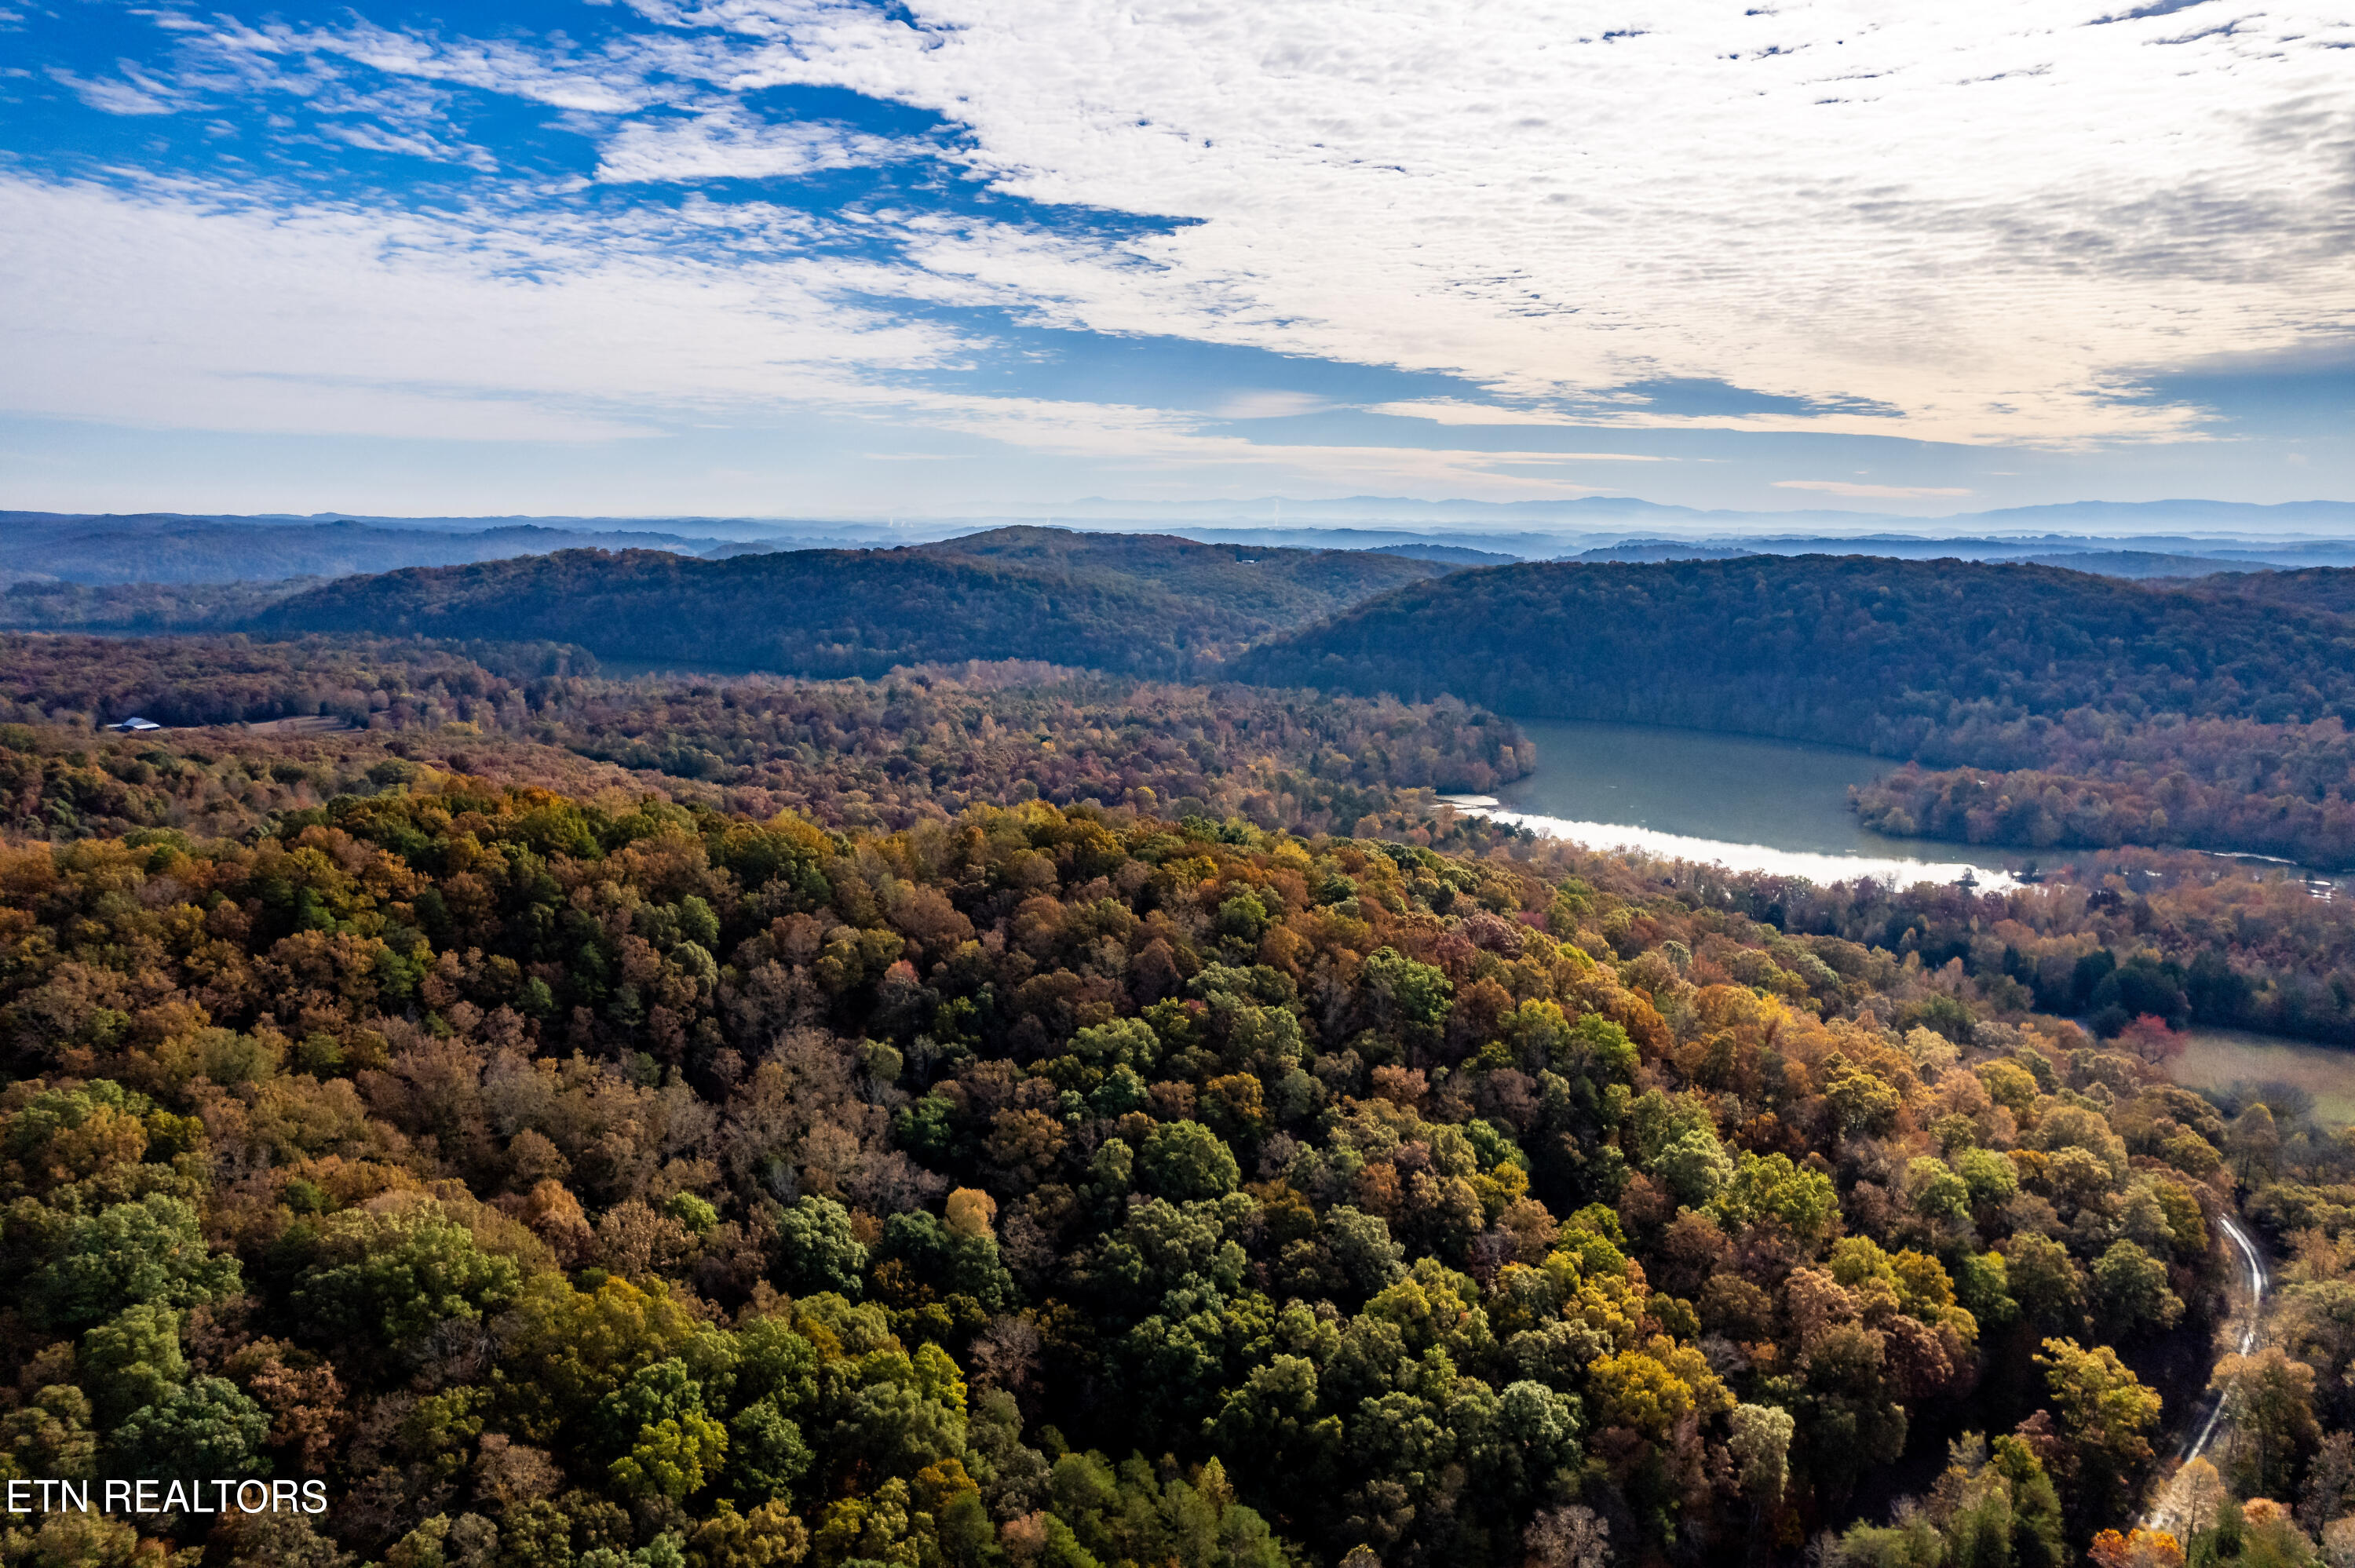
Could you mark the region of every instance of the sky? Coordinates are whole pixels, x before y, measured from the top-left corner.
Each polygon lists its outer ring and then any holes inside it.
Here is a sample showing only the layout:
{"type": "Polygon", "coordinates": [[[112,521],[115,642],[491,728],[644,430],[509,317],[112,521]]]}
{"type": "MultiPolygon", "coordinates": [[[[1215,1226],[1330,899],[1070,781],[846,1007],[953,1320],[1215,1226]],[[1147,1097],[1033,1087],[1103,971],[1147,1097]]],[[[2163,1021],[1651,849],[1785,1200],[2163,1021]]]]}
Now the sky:
{"type": "Polygon", "coordinates": [[[1564,499],[1600,494],[1740,510],[1846,509],[1924,517],[2081,499],[2355,500],[2355,0],[1970,0],[1966,5],[1682,1],[920,0],[525,0],[496,6],[288,4],[278,9],[0,0],[0,508],[798,516],[981,515],[1091,496],[1165,503],[1257,496],[1564,499]]]}

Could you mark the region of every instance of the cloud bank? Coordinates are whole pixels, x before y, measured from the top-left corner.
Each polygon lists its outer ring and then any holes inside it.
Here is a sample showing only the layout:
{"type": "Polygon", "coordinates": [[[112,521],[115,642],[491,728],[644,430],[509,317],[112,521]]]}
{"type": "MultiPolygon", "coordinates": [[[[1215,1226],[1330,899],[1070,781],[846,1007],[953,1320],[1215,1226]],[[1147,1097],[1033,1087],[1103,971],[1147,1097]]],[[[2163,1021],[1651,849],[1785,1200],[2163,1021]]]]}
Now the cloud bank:
{"type": "MultiPolygon", "coordinates": [[[[0,265],[14,376],[0,399],[19,414],[239,429],[410,433],[433,439],[600,440],[804,408],[1161,468],[1239,461],[1318,479],[1591,490],[1569,464],[1658,459],[1657,452],[1449,446],[1448,430],[1811,435],[2059,450],[2195,440],[2215,433],[2207,408],[2164,378],[2225,355],[2292,356],[2355,331],[2355,14],[2313,0],[2250,12],[2212,0],[2137,14],[2080,0],[1986,0],[1963,7],[1603,0],[1598,5],[1215,0],[1155,10],[1103,0],[923,0],[890,9],[840,0],[636,0],[540,33],[386,25],[340,11],[281,21],[145,11],[144,58],[85,47],[69,18],[29,38],[49,90],[85,116],[0,178],[0,265]],[[1154,359],[1121,397],[1059,396],[1040,343],[1174,344],[1367,370],[1361,396],[1251,380],[1190,400],[1159,394],[1154,359]],[[107,127],[202,122],[209,141],[142,160],[107,127]],[[1459,390],[1398,397],[1383,376],[1440,377],[1459,390]]],[[[1962,496],[1967,486],[1794,479],[1774,486],[1852,498],[1962,496]]]]}

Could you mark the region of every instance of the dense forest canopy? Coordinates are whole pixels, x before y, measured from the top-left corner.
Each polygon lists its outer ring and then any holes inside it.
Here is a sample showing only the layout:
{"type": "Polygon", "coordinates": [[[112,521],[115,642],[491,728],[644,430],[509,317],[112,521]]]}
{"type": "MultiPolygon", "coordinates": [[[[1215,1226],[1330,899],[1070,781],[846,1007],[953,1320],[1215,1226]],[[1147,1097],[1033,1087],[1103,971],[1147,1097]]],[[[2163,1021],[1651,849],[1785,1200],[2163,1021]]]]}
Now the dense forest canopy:
{"type": "MultiPolygon", "coordinates": [[[[513,761],[529,778],[544,747],[716,787],[706,799],[764,816],[790,807],[831,824],[902,827],[975,803],[1028,798],[1165,807],[1169,814],[1242,815],[1264,827],[1353,830],[1361,821],[1405,831],[1425,822],[1432,789],[1485,790],[1528,771],[1535,752],[1510,723],[1449,700],[1413,705],[1310,692],[1157,684],[1042,665],[1000,662],[905,671],[884,682],[819,683],[763,677],[595,679],[593,659],[561,645],[454,646],[375,640],[149,639],[129,643],[88,637],[0,637],[0,721],[83,726],[142,715],[165,726],[265,724],[308,716],[424,741],[496,773],[506,770],[502,749],[474,736],[530,742],[513,761]]],[[[314,804],[382,758],[245,730],[236,739],[262,759],[237,765],[256,777],[285,772],[293,791],[223,792],[179,766],[194,736],[155,735],[112,740],[86,768],[61,760],[86,749],[81,735],[30,733],[11,744],[21,784],[12,811],[19,832],[170,826],[232,832],[283,799],[314,804]]],[[[1497,834],[1467,819],[1448,830],[1457,842],[1497,834]]]]}
{"type": "MultiPolygon", "coordinates": [[[[640,800],[602,807],[413,766],[234,845],[160,831],[13,851],[0,865],[10,1273],[11,1463],[32,1474],[91,1469],[321,1477],[339,1501],[325,1517],[232,1520],[212,1543],[227,1562],[852,1563],[1557,1563],[1785,1556],[1887,1499],[1894,1465],[1929,1491],[1905,1528],[2051,1563],[2133,1517],[2166,1428],[2161,1390],[2216,1307],[2208,1217],[2240,1179],[2279,1169],[2285,1144],[2175,1088],[2141,1055],[2090,1048],[2072,1027],[2001,1022],[1922,957],[1797,936],[1598,863],[1594,879],[1412,848],[1030,803],[868,836],[640,800]]],[[[2336,1202],[2345,1160],[2316,1149],[2299,1203],[2336,1202]]],[[[2262,1461],[2302,1476],[2321,1450],[2294,1422],[2262,1461]]],[[[2309,1425],[2347,1397],[2338,1368],[2301,1395],[2309,1425]]],[[[1870,1561],[1886,1546],[1869,1522],[1828,1548],[1870,1561]]]]}
{"type": "Polygon", "coordinates": [[[2284,568],[2243,572],[2204,578],[2190,586],[2207,592],[2233,595],[2304,609],[2343,615],[2355,612],[2355,569],[2343,567],[2318,567],[2294,569],[2284,568]]]}
{"type": "Polygon", "coordinates": [[[570,641],[605,658],[822,675],[879,675],[898,665],[975,659],[1037,659],[1135,674],[1171,676],[1209,670],[1249,640],[1449,568],[1434,563],[1365,552],[1252,550],[1134,535],[1111,543],[1050,530],[1015,529],[942,546],[873,551],[805,550],[703,561],[649,551],[567,551],[527,559],[403,572],[330,583],[260,612],[250,626],[262,633],[330,632],[570,641]]]}
{"type": "MultiPolygon", "coordinates": [[[[1412,838],[1439,848],[1478,848],[1513,837],[1478,818],[1433,811],[1428,790],[1485,790],[1528,769],[1535,752],[1515,726],[1482,710],[1236,685],[1179,687],[1013,662],[904,672],[884,682],[597,677],[587,656],[561,645],[445,645],[387,640],[86,639],[37,636],[0,641],[0,717],[29,727],[0,733],[8,832],[62,839],[158,827],[238,837],[370,782],[371,770],[412,759],[507,783],[539,783],[587,798],[619,787],[762,818],[790,808],[830,828],[902,829],[979,805],[1034,797],[1066,806],[1094,802],[1295,830],[1412,838]],[[308,714],[368,728],[349,737],[222,728],[90,739],[87,725],[144,710],[170,724],[275,720],[308,714]]],[[[2126,853],[2054,873],[2066,884],[2016,895],[2002,944],[1921,933],[1885,912],[1807,927],[1903,952],[1912,942],[2006,998],[2115,1031],[2138,1013],[2355,1044],[2355,906],[2317,899],[2280,874],[2126,853]],[[2161,1000],[2126,1008],[2115,994],[2145,949],[2167,974],[2161,1000]],[[2096,953],[2126,977],[2095,998],[2103,975],[2077,969],[2096,953]],[[2128,874],[2122,903],[2094,900],[2111,871],[2128,874]]],[[[1866,809],[1913,776],[1902,771],[1865,798],[1866,809]]]]}
{"type": "Polygon", "coordinates": [[[986,561],[1057,577],[1112,577],[1149,583],[1187,598],[1206,600],[1279,627],[1301,624],[1391,588],[1444,575],[1455,562],[1444,553],[1408,554],[1393,550],[1318,550],[1206,543],[1168,535],[1092,533],[1038,526],[1012,525],[915,547],[922,554],[943,558],[986,561]]]}

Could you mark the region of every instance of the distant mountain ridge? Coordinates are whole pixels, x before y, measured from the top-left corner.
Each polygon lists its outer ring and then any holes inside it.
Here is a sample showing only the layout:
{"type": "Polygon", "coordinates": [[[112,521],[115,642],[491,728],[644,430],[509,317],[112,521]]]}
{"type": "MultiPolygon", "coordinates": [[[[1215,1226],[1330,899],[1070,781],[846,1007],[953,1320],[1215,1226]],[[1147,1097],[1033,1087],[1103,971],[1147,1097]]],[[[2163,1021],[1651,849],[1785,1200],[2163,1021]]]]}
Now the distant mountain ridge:
{"type": "Polygon", "coordinates": [[[2083,501],[1995,509],[1935,516],[1827,508],[1780,510],[1699,508],[1619,496],[1491,502],[1463,499],[1436,501],[1370,496],[1302,501],[1272,496],[1230,502],[1131,502],[1095,498],[1023,511],[1026,516],[1063,519],[1130,519],[1167,525],[1178,517],[1271,527],[1317,523],[1475,523],[1527,528],[1538,522],[1604,529],[1615,525],[1721,527],[1739,523],[1785,530],[1797,526],[1971,533],[1987,531],[2126,528],[2143,530],[2190,527],[2273,533],[2289,529],[2355,535],[2355,502],[2318,500],[2271,503],[2187,499],[2142,502],[2083,501]]]}
{"type": "Polygon", "coordinates": [[[1477,502],[1369,497],[1305,502],[1272,497],[1231,502],[1134,503],[1097,499],[986,516],[909,519],[530,516],[391,516],[0,512],[0,586],[30,578],[89,584],[262,581],[447,565],[567,548],[656,548],[712,556],[772,550],[907,548],[1025,524],[1094,534],[1143,531],[1214,545],[1312,550],[1374,550],[1471,566],[1477,558],[1646,560],[1724,558],[1742,554],[1870,554],[1902,558],[2046,559],[2066,555],[2120,551],[2286,567],[2355,565],[2355,503],[2321,501],[2264,504],[2194,500],[2136,503],[2082,502],[1924,518],[1828,509],[1769,512],[1689,508],[1617,495],[1561,501],[1477,502]]]}
{"type": "Polygon", "coordinates": [[[660,549],[693,554],[730,547],[725,541],[658,532],[593,534],[520,522],[465,532],[378,527],[353,521],[285,522],[144,514],[101,517],[58,517],[0,513],[0,581],[43,579],[93,585],[133,583],[214,583],[345,575],[517,556],[588,545],[660,549]]]}

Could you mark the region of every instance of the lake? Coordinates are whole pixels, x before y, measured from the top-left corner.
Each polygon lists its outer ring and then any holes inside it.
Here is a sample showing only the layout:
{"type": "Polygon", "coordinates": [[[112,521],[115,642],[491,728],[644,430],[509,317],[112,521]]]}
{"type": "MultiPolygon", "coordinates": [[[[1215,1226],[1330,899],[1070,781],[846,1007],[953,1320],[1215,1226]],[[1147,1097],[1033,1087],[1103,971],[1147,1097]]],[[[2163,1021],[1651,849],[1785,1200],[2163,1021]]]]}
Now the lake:
{"type": "Polygon", "coordinates": [[[1600,848],[1625,845],[1656,854],[1831,881],[1864,875],[1951,883],[1969,871],[1983,887],[2009,887],[2033,858],[1992,848],[1883,837],[1866,831],[1847,806],[1847,791],[1898,766],[1896,761],[1839,747],[1696,731],[1594,722],[1525,719],[1516,721],[1539,749],[1536,772],[1499,788],[1494,797],[1449,797],[1463,809],[1600,848]]]}
{"type": "Polygon", "coordinates": [[[2287,1083],[2314,1096],[2316,1118],[2331,1123],[2355,1122],[2355,1052],[2239,1031],[2197,1028],[2189,1031],[2184,1051],[2169,1066],[2175,1081],[2194,1089],[2221,1089],[2241,1083],[2287,1083]]]}

